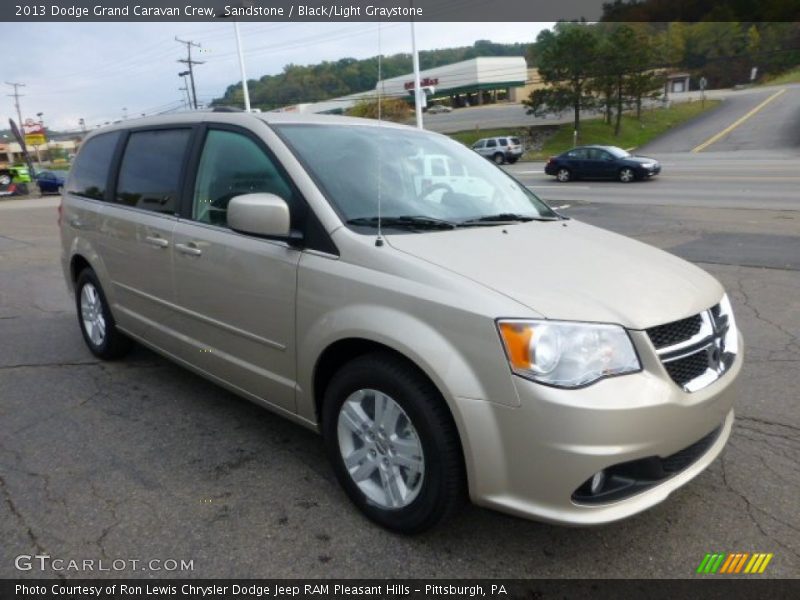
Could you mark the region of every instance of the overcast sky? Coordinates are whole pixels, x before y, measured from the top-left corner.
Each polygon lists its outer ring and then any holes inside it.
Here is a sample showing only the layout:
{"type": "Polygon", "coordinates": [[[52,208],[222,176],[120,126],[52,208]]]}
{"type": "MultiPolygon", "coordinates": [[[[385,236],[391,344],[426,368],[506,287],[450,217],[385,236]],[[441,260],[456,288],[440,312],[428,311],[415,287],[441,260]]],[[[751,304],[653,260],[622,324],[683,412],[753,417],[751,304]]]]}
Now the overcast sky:
{"type": "MultiPolygon", "coordinates": [[[[25,83],[20,101],[24,118],[35,118],[36,113],[43,112],[46,126],[56,130],[77,129],[80,117],[85,117],[88,127],[122,118],[124,106],[131,117],[171,108],[181,100],[179,71],[185,68],[175,60],[185,57],[185,46],[173,41],[175,36],[200,42],[203,48],[192,57],[207,63],[196,67],[197,94],[203,103],[222,95],[227,86],[240,80],[232,22],[215,23],[0,23],[0,38],[8,51],[3,58],[2,81],[25,83]]],[[[363,58],[378,55],[378,28],[374,23],[241,23],[248,79],[280,72],[286,63],[307,64],[347,57],[363,58]]],[[[480,38],[502,43],[534,41],[539,31],[552,24],[545,23],[417,23],[417,43],[420,50],[469,45],[480,38]]],[[[381,25],[381,44],[384,55],[410,51],[410,27],[407,22],[381,25]]],[[[6,96],[14,90],[3,83],[4,94],[0,98],[0,116],[3,124],[16,115],[12,98],[6,96]]]]}

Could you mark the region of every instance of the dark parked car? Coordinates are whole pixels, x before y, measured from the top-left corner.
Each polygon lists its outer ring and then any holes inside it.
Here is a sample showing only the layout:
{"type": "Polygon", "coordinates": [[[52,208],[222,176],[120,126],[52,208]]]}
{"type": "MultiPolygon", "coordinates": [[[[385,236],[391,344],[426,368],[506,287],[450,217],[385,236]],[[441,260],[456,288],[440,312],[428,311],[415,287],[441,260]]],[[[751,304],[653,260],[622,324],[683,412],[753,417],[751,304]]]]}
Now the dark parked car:
{"type": "Polygon", "coordinates": [[[50,193],[59,193],[64,184],[65,180],[62,176],[51,171],[42,171],[36,174],[36,181],[41,194],[50,193]]]}
{"type": "Polygon", "coordinates": [[[555,176],[558,181],[566,182],[572,179],[616,179],[622,182],[627,183],[637,179],[645,179],[658,174],[662,170],[659,162],[651,157],[635,156],[620,148],[612,146],[585,146],[574,148],[555,157],[551,157],[545,167],[546,174],[555,176]]]}

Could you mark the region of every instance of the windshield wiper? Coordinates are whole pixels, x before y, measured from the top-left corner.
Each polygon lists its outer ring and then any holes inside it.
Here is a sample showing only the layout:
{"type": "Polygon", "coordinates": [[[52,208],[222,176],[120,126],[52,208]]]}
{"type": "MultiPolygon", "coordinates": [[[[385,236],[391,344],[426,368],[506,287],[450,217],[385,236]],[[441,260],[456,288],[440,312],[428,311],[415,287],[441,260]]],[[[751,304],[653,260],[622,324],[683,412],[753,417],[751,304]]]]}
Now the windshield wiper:
{"type": "MultiPolygon", "coordinates": [[[[455,229],[458,225],[450,221],[419,215],[405,215],[401,216],[391,216],[383,217],[379,220],[382,226],[391,227],[400,227],[414,229],[455,229]]],[[[345,222],[352,225],[377,227],[379,221],[378,217],[361,217],[349,219],[345,222]]]]}
{"type": "Polygon", "coordinates": [[[470,219],[460,222],[458,226],[463,226],[480,225],[484,224],[488,225],[500,223],[519,222],[527,222],[535,220],[544,221],[549,221],[558,220],[553,218],[525,215],[514,213],[497,213],[499,214],[488,215],[477,218],[470,219]]]}

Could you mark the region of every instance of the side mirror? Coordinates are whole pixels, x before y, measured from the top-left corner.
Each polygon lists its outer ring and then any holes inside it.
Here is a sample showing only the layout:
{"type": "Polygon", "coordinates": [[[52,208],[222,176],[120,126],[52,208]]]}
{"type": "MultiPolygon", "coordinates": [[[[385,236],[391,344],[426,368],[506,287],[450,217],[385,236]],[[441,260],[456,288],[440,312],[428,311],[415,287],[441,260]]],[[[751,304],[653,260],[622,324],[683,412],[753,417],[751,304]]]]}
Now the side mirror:
{"type": "Polygon", "coordinates": [[[290,217],[289,208],[285,200],[276,195],[268,193],[252,193],[233,197],[229,202],[227,209],[227,224],[233,231],[275,239],[290,239],[290,217]]]}

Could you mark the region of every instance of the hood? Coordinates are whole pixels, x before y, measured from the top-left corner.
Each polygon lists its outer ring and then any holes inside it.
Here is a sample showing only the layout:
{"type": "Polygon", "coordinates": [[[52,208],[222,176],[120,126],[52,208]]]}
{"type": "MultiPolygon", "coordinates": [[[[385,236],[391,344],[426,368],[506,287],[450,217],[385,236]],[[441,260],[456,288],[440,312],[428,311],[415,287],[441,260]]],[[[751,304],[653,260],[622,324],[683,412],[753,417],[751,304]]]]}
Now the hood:
{"type": "Polygon", "coordinates": [[[648,163],[652,162],[655,163],[659,162],[656,159],[644,156],[629,156],[622,159],[632,161],[639,163],[648,163]]]}
{"type": "MultiPolygon", "coordinates": [[[[574,220],[544,222],[536,221],[505,226],[480,227],[451,231],[386,236],[388,243],[396,249],[461,275],[511,298],[549,319],[607,322],[617,323],[631,329],[643,329],[687,317],[715,305],[722,297],[723,289],[713,277],[688,262],[648,245],[574,220]]],[[[500,318],[527,315],[495,315],[500,318]]]]}

